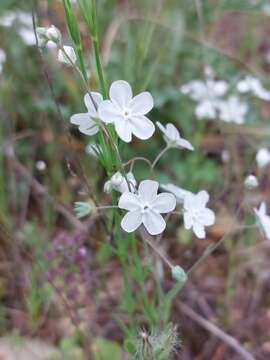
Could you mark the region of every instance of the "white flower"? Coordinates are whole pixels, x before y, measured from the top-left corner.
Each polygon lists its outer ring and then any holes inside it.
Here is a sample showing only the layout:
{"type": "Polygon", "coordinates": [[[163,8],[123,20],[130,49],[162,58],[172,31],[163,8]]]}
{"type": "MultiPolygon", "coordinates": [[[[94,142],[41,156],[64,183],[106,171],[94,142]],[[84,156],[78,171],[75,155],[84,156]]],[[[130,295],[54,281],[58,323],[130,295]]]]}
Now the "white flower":
{"type": "Polygon", "coordinates": [[[171,183],[167,184],[163,184],[162,183],[161,188],[175,195],[176,199],[178,203],[183,203],[185,196],[190,193],[189,191],[181,188],[173,184],[169,184],[171,183]]]}
{"type": "Polygon", "coordinates": [[[217,116],[218,107],[220,99],[224,96],[228,89],[228,84],[224,81],[220,80],[216,81],[208,77],[205,81],[198,80],[194,80],[182,86],[180,90],[184,95],[189,95],[192,100],[199,102],[195,110],[195,115],[200,119],[202,118],[215,119],[217,116]]]}
{"type": "Polygon", "coordinates": [[[267,239],[270,240],[270,215],[269,217],[266,213],[266,206],[265,202],[262,202],[259,209],[254,209],[256,215],[264,232],[267,239]]]}
{"type": "Polygon", "coordinates": [[[190,150],[194,150],[194,149],[190,142],[182,138],[181,137],[179,132],[175,126],[173,124],[169,123],[164,127],[160,122],[155,123],[163,133],[164,134],[164,138],[168,146],[172,147],[181,148],[185,148],[190,150]]]}
{"type": "Polygon", "coordinates": [[[127,174],[126,179],[119,171],[112,176],[110,180],[107,181],[104,185],[104,192],[109,193],[113,190],[123,193],[131,191],[131,192],[135,192],[137,183],[135,178],[133,174],[130,172],[127,174]]]}
{"type": "Polygon", "coordinates": [[[91,92],[92,97],[96,105],[96,107],[95,107],[91,98],[89,94],[84,95],[84,102],[87,109],[87,113],[79,113],[71,116],[70,121],[71,123],[79,126],[79,131],[84,134],[89,135],[95,135],[99,131],[98,118],[98,114],[96,108],[102,101],[103,100],[102,95],[96,92],[91,92]]]}
{"type": "Polygon", "coordinates": [[[195,234],[198,238],[205,238],[206,234],[205,233],[205,226],[210,226],[214,224],[215,220],[215,215],[213,211],[205,207],[209,199],[209,194],[205,191],[201,191],[197,194],[189,193],[184,198],[184,225],[186,229],[191,229],[192,227],[195,234]]]}
{"type": "Polygon", "coordinates": [[[243,124],[245,121],[245,116],[248,110],[248,108],[247,104],[243,102],[236,96],[231,96],[225,101],[221,101],[218,106],[220,119],[226,122],[232,122],[238,124],[243,124]]]}
{"type": "Polygon", "coordinates": [[[243,80],[239,81],[237,85],[237,90],[241,93],[246,93],[250,92],[252,93],[259,98],[263,100],[268,101],[270,100],[270,92],[265,89],[259,79],[256,78],[251,76],[246,76],[243,80]]]}
{"type": "Polygon", "coordinates": [[[257,177],[251,174],[247,176],[244,183],[247,188],[251,189],[255,188],[259,185],[257,177]]]}
{"type": "Polygon", "coordinates": [[[76,63],[77,58],[74,48],[70,46],[63,46],[64,50],[59,49],[58,54],[58,61],[67,65],[71,66],[76,63]]]}
{"type": "Polygon", "coordinates": [[[132,139],[132,134],[140,139],[145,140],[151,137],[155,130],[153,123],[145,116],[153,107],[153,100],[152,95],[148,92],[143,92],[133,97],[132,90],[128,82],[121,80],[119,80],[112,83],[109,93],[110,99],[102,102],[99,107],[99,114],[101,119],[106,123],[113,123],[118,136],[125,142],[130,142],[132,139]]]}
{"type": "Polygon", "coordinates": [[[124,209],[129,211],[122,220],[121,227],[127,232],[134,232],[142,223],[151,235],[156,235],[161,233],[165,230],[166,224],[164,218],[159,214],[170,212],[174,210],[176,205],[176,200],[174,195],[166,193],[157,194],[159,185],[158,182],[150,180],[145,180],[140,183],[138,190],[138,194],[134,194],[127,192],[121,195],[118,205],[120,209],[124,209]]]}
{"type": "Polygon", "coordinates": [[[2,72],[3,68],[3,64],[5,63],[6,59],[6,54],[4,50],[0,48],[0,73],[2,72]]]}
{"type": "Polygon", "coordinates": [[[34,46],[36,44],[36,40],[35,35],[33,28],[30,28],[22,27],[18,29],[18,34],[21,38],[24,43],[28,46],[34,46]]]}
{"type": "Polygon", "coordinates": [[[266,148],[262,148],[257,152],[256,157],[256,161],[259,168],[262,168],[266,166],[270,163],[270,151],[266,148]]]}

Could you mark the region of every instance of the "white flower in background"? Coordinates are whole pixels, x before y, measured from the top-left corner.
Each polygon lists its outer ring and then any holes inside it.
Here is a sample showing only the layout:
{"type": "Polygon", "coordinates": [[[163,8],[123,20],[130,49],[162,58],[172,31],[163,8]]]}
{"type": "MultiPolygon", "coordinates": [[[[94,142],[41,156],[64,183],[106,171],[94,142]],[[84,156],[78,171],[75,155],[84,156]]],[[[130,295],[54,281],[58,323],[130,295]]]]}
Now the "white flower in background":
{"type": "Polygon", "coordinates": [[[131,192],[135,192],[137,183],[133,173],[129,172],[126,176],[126,179],[119,171],[112,176],[110,180],[107,181],[104,185],[104,192],[109,193],[113,190],[123,193],[131,191],[131,192]]]}
{"type": "Polygon", "coordinates": [[[70,46],[63,46],[64,50],[59,49],[58,54],[58,61],[67,65],[71,66],[76,63],[77,58],[74,48],[70,46]]]}
{"type": "Polygon", "coordinates": [[[173,124],[169,123],[164,127],[160,122],[155,123],[163,133],[164,135],[164,139],[169,147],[184,148],[188,149],[189,150],[194,150],[194,149],[190,142],[182,138],[181,137],[179,132],[175,126],[173,124]]]}
{"type": "Polygon", "coordinates": [[[2,72],[3,68],[3,64],[5,63],[6,59],[6,54],[4,50],[0,48],[0,73],[2,72]]]}
{"type": "Polygon", "coordinates": [[[263,230],[267,239],[270,240],[270,216],[267,215],[266,210],[267,210],[265,202],[262,202],[259,208],[260,209],[254,209],[256,215],[263,230]]]}
{"type": "Polygon", "coordinates": [[[201,191],[197,194],[189,193],[184,198],[184,225],[186,229],[191,229],[192,227],[195,234],[198,238],[205,238],[206,234],[205,233],[205,226],[210,226],[214,224],[215,220],[215,216],[214,212],[210,209],[205,207],[209,199],[209,194],[205,191],[201,191]]]}
{"type": "Polygon", "coordinates": [[[84,134],[89,135],[93,135],[97,134],[99,130],[97,109],[95,108],[102,102],[103,98],[101,94],[96,92],[91,92],[92,97],[96,105],[97,106],[95,107],[89,94],[84,95],[84,102],[87,109],[87,113],[79,113],[71,116],[70,121],[71,123],[79,126],[79,131],[84,134]]]}
{"type": "Polygon", "coordinates": [[[38,160],[35,165],[37,170],[41,172],[45,171],[47,167],[46,163],[42,160],[38,160]]]}
{"type": "Polygon", "coordinates": [[[243,80],[239,81],[237,85],[237,90],[241,93],[246,93],[250,92],[251,93],[255,96],[263,100],[268,101],[270,100],[270,92],[264,88],[261,82],[258,78],[250,76],[246,76],[243,80]]]}
{"type": "Polygon", "coordinates": [[[204,81],[200,80],[194,80],[182,86],[180,90],[184,95],[189,95],[191,99],[197,102],[198,104],[195,110],[195,114],[199,119],[204,118],[215,119],[217,116],[217,112],[219,103],[222,98],[226,93],[228,89],[228,85],[227,82],[220,80],[216,81],[210,78],[209,78],[204,81]]]}
{"type": "Polygon", "coordinates": [[[145,116],[153,107],[153,100],[152,95],[148,92],[143,92],[133,97],[132,90],[128,82],[121,80],[119,80],[112,83],[109,93],[110,99],[102,102],[99,107],[99,117],[106,123],[113,123],[116,131],[118,135],[123,141],[129,143],[132,139],[132,134],[138,138],[144,140],[148,139],[153,135],[155,128],[152,122],[145,116]]]}
{"type": "Polygon", "coordinates": [[[262,148],[257,152],[256,157],[256,161],[259,168],[262,168],[266,166],[270,163],[270,151],[266,148],[262,148]]]}
{"type": "Polygon", "coordinates": [[[31,46],[35,45],[36,41],[32,22],[32,15],[31,13],[19,10],[15,10],[17,11],[9,11],[4,13],[0,18],[0,26],[7,27],[15,26],[18,34],[26,45],[31,46]]]}
{"type": "Polygon", "coordinates": [[[252,189],[258,187],[259,184],[258,181],[257,177],[251,174],[247,176],[244,183],[245,185],[248,189],[252,189]]]}
{"type": "Polygon", "coordinates": [[[55,44],[59,44],[60,43],[62,38],[61,33],[54,25],[49,26],[51,27],[37,27],[37,31],[39,46],[41,47],[45,47],[49,41],[55,44]]]}
{"type": "Polygon", "coordinates": [[[226,122],[232,122],[238,124],[243,124],[245,121],[245,115],[246,115],[248,111],[248,107],[246,103],[242,102],[237,96],[231,96],[225,101],[221,101],[218,106],[220,119],[226,122]]]}
{"type": "Polygon", "coordinates": [[[118,205],[120,209],[124,209],[129,212],[122,218],[121,227],[127,232],[134,232],[142,223],[150,235],[155,235],[162,233],[166,227],[166,223],[161,214],[170,212],[174,210],[176,205],[176,200],[174,194],[165,193],[157,194],[159,185],[158,182],[150,180],[145,180],[140,183],[138,190],[138,194],[127,192],[121,195],[118,205]]]}
{"type": "Polygon", "coordinates": [[[178,203],[183,203],[184,199],[187,194],[191,193],[190,191],[183,189],[173,184],[169,184],[171,183],[167,184],[163,184],[162,183],[161,188],[175,195],[176,199],[178,203]]]}
{"type": "Polygon", "coordinates": [[[36,44],[36,40],[33,28],[29,28],[23,27],[18,29],[18,34],[26,45],[29,46],[34,46],[36,44]]]}

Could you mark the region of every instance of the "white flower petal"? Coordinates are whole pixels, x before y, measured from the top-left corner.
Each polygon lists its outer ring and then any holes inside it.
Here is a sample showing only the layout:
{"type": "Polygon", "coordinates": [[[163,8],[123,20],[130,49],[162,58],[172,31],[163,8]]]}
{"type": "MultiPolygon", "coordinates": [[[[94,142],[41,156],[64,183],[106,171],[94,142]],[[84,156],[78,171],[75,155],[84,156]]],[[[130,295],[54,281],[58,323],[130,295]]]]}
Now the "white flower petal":
{"type": "Polygon", "coordinates": [[[110,98],[114,104],[115,102],[119,107],[123,109],[124,107],[128,106],[132,98],[132,91],[131,87],[128,82],[122,80],[118,80],[118,81],[113,82],[110,88],[109,93],[110,98]]]}
{"type": "Polygon", "coordinates": [[[152,207],[154,211],[161,213],[166,213],[170,212],[174,210],[176,206],[176,199],[174,195],[173,194],[165,193],[160,193],[162,194],[158,194],[157,197],[152,204],[152,207]]]}
{"type": "Polygon", "coordinates": [[[132,211],[127,213],[123,218],[121,222],[121,226],[123,230],[129,233],[130,233],[136,230],[142,223],[142,215],[139,209],[136,211],[132,211]]]}
{"type": "Polygon", "coordinates": [[[87,93],[84,97],[84,102],[87,108],[89,113],[94,116],[98,113],[97,112],[96,108],[98,108],[99,104],[103,101],[103,98],[101,94],[97,92],[91,92],[92,97],[95,103],[96,107],[94,105],[92,100],[89,94],[87,93]]]}
{"type": "Polygon", "coordinates": [[[115,122],[115,128],[116,132],[121,139],[122,140],[127,143],[129,143],[132,139],[132,132],[131,127],[129,121],[125,120],[126,119],[122,119],[115,122]]]}
{"type": "Polygon", "coordinates": [[[99,130],[99,128],[96,122],[92,120],[89,114],[87,113],[84,113],[80,114],[76,114],[72,116],[70,120],[72,124],[79,125],[79,131],[84,134],[89,135],[95,135],[99,130]]]}
{"type": "Polygon", "coordinates": [[[135,211],[139,209],[141,209],[141,205],[137,195],[130,192],[125,192],[127,193],[123,193],[120,198],[118,203],[118,207],[121,209],[124,209],[130,211],[135,211]]]}
{"type": "Polygon", "coordinates": [[[162,184],[161,187],[165,190],[170,192],[175,195],[178,202],[181,203],[183,202],[186,195],[190,192],[177,186],[173,184],[162,184]]]}
{"type": "Polygon", "coordinates": [[[211,209],[207,208],[205,208],[200,217],[200,219],[206,227],[207,226],[212,226],[215,222],[215,214],[211,209]]]}
{"type": "Polygon", "coordinates": [[[106,123],[111,123],[116,122],[123,119],[120,113],[118,108],[109,100],[104,100],[99,104],[98,111],[99,116],[102,121],[106,123]]]}
{"type": "Polygon", "coordinates": [[[153,99],[152,95],[148,92],[142,92],[134,97],[130,103],[130,105],[129,105],[133,115],[144,115],[151,111],[154,105],[153,99]]]}
{"type": "Polygon", "coordinates": [[[166,129],[161,123],[157,121],[156,124],[161,131],[162,132],[164,132],[162,133],[166,135],[166,129]]]}
{"type": "Polygon", "coordinates": [[[203,190],[199,192],[196,196],[196,203],[201,206],[204,207],[205,207],[205,206],[209,200],[209,195],[207,191],[203,190]]]}
{"type": "Polygon", "coordinates": [[[173,124],[169,123],[168,123],[166,127],[166,136],[170,138],[172,141],[176,141],[176,140],[180,139],[180,135],[178,130],[173,124]]]}
{"type": "Polygon", "coordinates": [[[155,127],[153,123],[146,117],[142,115],[138,116],[132,116],[129,120],[129,121],[131,128],[132,133],[138,138],[142,140],[145,140],[150,138],[153,134],[155,130],[155,127]]]}
{"type": "Polygon", "coordinates": [[[205,231],[204,226],[196,222],[193,226],[193,230],[196,236],[200,239],[205,238],[206,234],[205,231]]]}
{"type": "Polygon", "coordinates": [[[182,148],[185,148],[192,151],[194,150],[194,148],[190,142],[182,138],[181,138],[177,141],[177,145],[182,148]]]}
{"type": "Polygon", "coordinates": [[[193,225],[193,217],[191,213],[187,211],[185,211],[184,214],[184,225],[187,230],[191,229],[191,228],[193,225]]]}
{"type": "Polygon", "coordinates": [[[159,185],[159,183],[155,181],[151,180],[143,180],[139,185],[138,191],[139,197],[140,198],[142,202],[151,203],[157,198],[157,193],[159,185]]]}
{"type": "Polygon", "coordinates": [[[150,212],[145,213],[143,217],[143,223],[146,229],[149,233],[151,235],[157,235],[161,233],[165,230],[166,226],[166,223],[162,216],[160,214],[153,211],[148,211],[150,212]]]}

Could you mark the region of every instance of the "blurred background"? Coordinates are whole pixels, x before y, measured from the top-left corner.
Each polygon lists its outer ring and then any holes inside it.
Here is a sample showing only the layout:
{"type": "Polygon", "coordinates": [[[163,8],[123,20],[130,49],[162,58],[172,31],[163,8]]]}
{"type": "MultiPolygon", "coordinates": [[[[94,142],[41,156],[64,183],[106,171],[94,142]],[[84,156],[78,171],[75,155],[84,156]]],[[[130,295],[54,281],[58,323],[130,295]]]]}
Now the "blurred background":
{"type": "MultiPolygon", "coordinates": [[[[120,78],[131,82],[135,93],[147,89],[154,95],[155,106],[150,119],[166,123],[171,121],[196,148],[192,153],[171,150],[159,163],[157,175],[161,183],[172,183],[194,192],[205,189],[211,194],[211,206],[217,214],[217,224],[209,229],[206,240],[198,240],[176,219],[172,220],[162,243],[163,249],[175,263],[189,269],[208,246],[227,236],[220,248],[196,269],[174,306],[171,318],[179,327],[182,347],[175,359],[218,360],[249,359],[230,344],[233,339],[244,346],[259,360],[270,359],[270,244],[255,226],[254,208],[265,200],[270,206],[269,165],[259,166],[255,156],[260,149],[269,146],[270,126],[270,102],[250,93],[239,95],[248,108],[244,123],[240,125],[232,121],[202,119],[195,115],[196,102],[181,91],[181,87],[193,80],[203,80],[207,77],[228,82],[228,94],[236,95],[238,82],[247,76],[257,77],[266,89],[270,89],[270,2],[261,0],[205,0],[200,2],[179,0],[98,0],[99,27],[103,61],[109,83],[120,78]],[[249,191],[244,185],[245,177],[251,173],[257,176],[260,186],[249,191]],[[242,229],[228,234],[228,229],[239,225],[242,229]]],[[[105,175],[89,148],[90,138],[81,135],[68,121],[72,114],[84,111],[83,97],[84,91],[77,74],[57,61],[57,50],[53,47],[46,48],[41,56],[35,44],[31,11],[35,12],[38,26],[55,25],[60,29],[67,44],[71,44],[66,27],[62,2],[57,0],[1,0],[0,5],[0,357],[4,359],[51,359],[60,355],[65,359],[84,359],[80,341],[76,336],[76,326],[80,326],[92,338],[95,359],[121,359],[123,333],[113,315],[121,301],[122,279],[119,266],[99,224],[90,218],[86,221],[89,232],[85,233],[73,210],[74,201],[90,201],[85,177],[97,198],[105,198],[102,192],[105,175]]],[[[157,132],[150,142],[135,141],[123,154],[125,161],[135,155],[144,155],[152,160],[163,146],[162,136],[157,132]]],[[[90,39],[82,20],[80,26],[90,85],[93,90],[98,87],[90,39]]],[[[147,167],[140,162],[136,167],[136,177],[140,180],[148,176],[147,167]]],[[[164,289],[171,286],[170,275],[163,272],[164,289]]]]}

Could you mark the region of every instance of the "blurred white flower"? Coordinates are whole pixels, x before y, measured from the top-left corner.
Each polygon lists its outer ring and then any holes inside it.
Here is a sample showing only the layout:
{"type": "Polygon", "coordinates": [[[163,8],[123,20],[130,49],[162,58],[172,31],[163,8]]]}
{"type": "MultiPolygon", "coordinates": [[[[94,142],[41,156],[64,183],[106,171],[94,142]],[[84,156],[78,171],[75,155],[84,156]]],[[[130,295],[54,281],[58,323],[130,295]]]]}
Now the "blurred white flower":
{"type": "Polygon", "coordinates": [[[244,182],[245,185],[248,189],[252,189],[258,187],[259,184],[258,181],[257,177],[251,174],[247,176],[244,182]]]}
{"type": "Polygon", "coordinates": [[[189,193],[184,198],[184,225],[186,229],[191,229],[192,227],[195,234],[198,238],[205,238],[206,234],[205,233],[205,226],[210,226],[214,224],[215,220],[215,215],[213,211],[206,207],[206,205],[209,200],[209,194],[205,191],[201,191],[197,194],[189,193]]]}
{"type": "Polygon", "coordinates": [[[53,25],[49,26],[51,27],[37,27],[38,42],[40,47],[45,47],[49,41],[54,42],[52,43],[59,44],[61,41],[61,37],[62,39],[61,32],[53,25]]]}
{"type": "Polygon", "coordinates": [[[225,101],[221,101],[218,105],[219,115],[220,119],[226,122],[232,122],[238,124],[243,124],[245,121],[245,115],[247,114],[248,108],[247,104],[243,102],[236,96],[231,96],[225,101]]]}
{"type": "Polygon", "coordinates": [[[32,27],[30,28],[22,27],[18,29],[18,34],[26,45],[29,46],[34,46],[36,44],[36,40],[33,28],[32,27]]]}
{"type": "Polygon", "coordinates": [[[84,102],[87,109],[87,113],[81,113],[75,114],[71,116],[70,121],[71,123],[79,126],[79,131],[84,134],[89,135],[93,135],[97,134],[99,130],[98,119],[98,114],[97,109],[98,105],[102,102],[103,98],[101,94],[96,92],[91,92],[92,97],[96,105],[96,107],[95,107],[89,94],[84,95],[84,102]]]}
{"type": "Polygon", "coordinates": [[[194,149],[190,142],[182,138],[181,137],[179,132],[177,129],[173,124],[169,123],[164,127],[160,122],[155,123],[163,133],[164,135],[164,139],[169,147],[184,148],[191,150],[195,150],[194,149]]]}
{"type": "Polygon", "coordinates": [[[58,54],[58,61],[67,65],[71,66],[75,64],[76,62],[77,58],[74,48],[70,46],[63,46],[64,50],[59,49],[58,54]]]}
{"type": "Polygon", "coordinates": [[[166,223],[161,214],[170,212],[174,210],[176,205],[176,200],[174,195],[166,193],[157,194],[159,185],[158,182],[150,180],[145,180],[140,183],[138,190],[138,194],[127,192],[121,195],[118,205],[120,209],[124,209],[128,211],[122,220],[121,227],[127,232],[134,232],[142,223],[150,235],[155,235],[162,233],[166,227],[166,223]]]}
{"type": "Polygon", "coordinates": [[[4,50],[0,48],[0,73],[2,72],[3,68],[3,64],[5,63],[6,59],[6,54],[4,50]]]}
{"type": "Polygon", "coordinates": [[[216,81],[210,78],[209,78],[204,81],[200,80],[194,80],[182,86],[180,90],[184,95],[189,95],[191,99],[197,102],[198,104],[195,110],[195,113],[198,118],[204,118],[215,119],[217,116],[217,112],[219,103],[222,98],[226,93],[228,89],[228,85],[227,82],[220,80],[216,81]]]}
{"type": "Polygon", "coordinates": [[[265,202],[262,202],[259,208],[260,209],[254,209],[256,215],[258,219],[262,229],[267,239],[270,240],[270,217],[268,214],[267,216],[266,210],[267,210],[265,202]]]}
{"type": "Polygon", "coordinates": [[[253,93],[253,95],[263,100],[268,101],[270,100],[270,92],[264,88],[260,80],[257,78],[250,76],[246,76],[243,80],[239,81],[237,85],[237,90],[241,93],[249,93],[247,92],[253,93]]]}
{"type": "Polygon", "coordinates": [[[161,188],[175,195],[176,199],[178,203],[183,203],[184,199],[187,194],[191,193],[190,191],[183,189],[173,184],[169,184],[171,183],[167,184],[161,184],[161,188]]]}
{"type": "Polygon", "coordinates": [[[270,163],[270,151],[266,148],[262,148],[257,152],[256,157],[256,161],[259,168],[262,168],[266,166],[270,163]]]}
{"type": "Polygon", "coordinates": [[[132,90],[128,82],[121,80],[119,80],[112,83],[109,93],[110,100],[104,100],[99,106],[99,117],[106,123],[113,123],[118,136],[125,142],[130,142],[132,139],[132,134],[140,139],[145,140],[151,137],[155,130],[153,123],[145,116],[153,107],[153,100],[152,95],[148,92],[143,92],[133,97],[132,90]]]}
{"type": "Polygon", "coordinates": [[[126,177],[126,179],[119,171],[112,176],[110,180],[107,181],[104,185],[104,192],[109,193],[113,190],[117,191],[121,193],[127,192],[132,191],[130,192],[135,192],[137,183],[133,173],[129,172],[126,177]]]}
{"type": "Polygon", "coordinates": [[[46,170],[47,166],[45,162],[42,160],[38,160],[36,163],[36,168],[37,170],[42,172],[46,170]]]}

